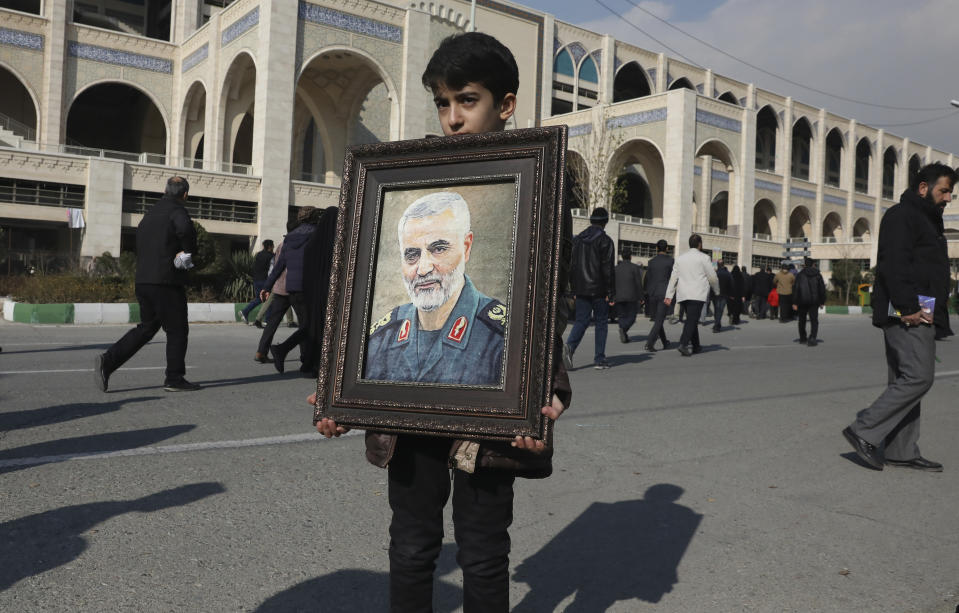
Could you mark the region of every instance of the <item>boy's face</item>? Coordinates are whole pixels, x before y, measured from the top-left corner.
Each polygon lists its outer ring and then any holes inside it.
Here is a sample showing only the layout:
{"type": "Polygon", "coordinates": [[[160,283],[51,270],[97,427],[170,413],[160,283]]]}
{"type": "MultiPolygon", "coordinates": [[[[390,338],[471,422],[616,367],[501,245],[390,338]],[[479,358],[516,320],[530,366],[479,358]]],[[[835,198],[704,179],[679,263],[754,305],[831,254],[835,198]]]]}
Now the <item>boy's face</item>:
{"type": "Polygon", "coordinates": [[[450,89],[444,84],[440,84],[433,92],[439,120],[445,135],[466,134],[476,134],[503,130],[508,119],[513,115],[516,105],[516,95],[511,93],[506,94],[499,104],[495,104],[492,92],[480,84],[471,82],[459,90],[450,89]]]}

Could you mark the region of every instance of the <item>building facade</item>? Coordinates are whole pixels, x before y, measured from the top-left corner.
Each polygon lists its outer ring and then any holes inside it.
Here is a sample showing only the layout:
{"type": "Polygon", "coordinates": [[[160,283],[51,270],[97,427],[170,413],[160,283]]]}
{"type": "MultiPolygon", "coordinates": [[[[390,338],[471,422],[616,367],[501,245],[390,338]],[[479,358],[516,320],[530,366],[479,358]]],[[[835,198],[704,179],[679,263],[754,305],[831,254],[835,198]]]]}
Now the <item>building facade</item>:
{"type": "MultiPolygon", "coordinates": [[[[75,261],[134,248],[134,229],[171,174],[181,174],[191,182],[191,213],[209,232],[242,248],[283,236],[291,207],[337,205],[344,150],[350,144],[417,138],[441,133],[429,94],[419,80],[432,51],[445,36],[471,28],[469,1],[275,0],[0,0],[0,216],[11,269],[67,257],[75,261]],[[86,227],[70,229],[68,209],[81,209],[86,227]]],[[[956,167],[955,156],[782,96],[557,20],[548,14],[500,0],[476,0],[475,24],[510,46],[520,66],[519,106],[509,128],[568,124],[570,161],[578,170],[576,227],[585,226],[589,208],[602,204],[612,185],[619,187],[618,211],[607,229],[622,249],[646,258],[657,239],[683,245],[690,231],[702,232],[706,247],[748,267],[779,263],[786,239],[805,237],[816,260],[858,259],[864,267],[875,261],[875,236],[882,213],[896,202],[916,167],[935,160],[956,167]]],[[[949,237],[959,239],[959,215],[946,214],[949,237]]],[[[958,240],[949,242],[950,257],[959,258],[958,240]]]]}

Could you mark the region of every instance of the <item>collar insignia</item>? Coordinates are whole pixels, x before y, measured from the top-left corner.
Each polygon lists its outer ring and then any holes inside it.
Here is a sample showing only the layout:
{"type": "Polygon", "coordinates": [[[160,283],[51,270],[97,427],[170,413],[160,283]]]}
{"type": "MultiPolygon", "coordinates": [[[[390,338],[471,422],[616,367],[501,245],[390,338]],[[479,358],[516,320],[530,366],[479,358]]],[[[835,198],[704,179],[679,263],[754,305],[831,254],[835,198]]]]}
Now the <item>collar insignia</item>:
{"type": "Polygon", "coordinates": [[[410,320],[404,320],[400,326],[397,338],[397,342],[401,342],[408,339],[410,330],[411,324],[410,320]]]}
{"type": "Polygon", "coordinates": [[[458,343],[461,343],[463,339],[468,326],[468,320],[466,316],[460,316],[454,323],[450,330],[447,338],[458,343]]]}

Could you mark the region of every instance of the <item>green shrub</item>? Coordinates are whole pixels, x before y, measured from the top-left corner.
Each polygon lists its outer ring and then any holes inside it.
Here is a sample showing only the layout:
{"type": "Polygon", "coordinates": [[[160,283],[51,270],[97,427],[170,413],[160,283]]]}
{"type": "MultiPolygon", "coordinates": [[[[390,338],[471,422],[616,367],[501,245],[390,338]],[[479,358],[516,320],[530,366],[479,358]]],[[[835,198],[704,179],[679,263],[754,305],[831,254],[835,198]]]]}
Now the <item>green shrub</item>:
{"type": "Polygon", "coordinates": [[[22,280],[10,293],[15,301],[38,304],[88,302],[120,303],[136,302],[133,279],[125,280],[118,277],[101,277],[67,273],[63,274],[39,275],[18,278],[22,280]]]}

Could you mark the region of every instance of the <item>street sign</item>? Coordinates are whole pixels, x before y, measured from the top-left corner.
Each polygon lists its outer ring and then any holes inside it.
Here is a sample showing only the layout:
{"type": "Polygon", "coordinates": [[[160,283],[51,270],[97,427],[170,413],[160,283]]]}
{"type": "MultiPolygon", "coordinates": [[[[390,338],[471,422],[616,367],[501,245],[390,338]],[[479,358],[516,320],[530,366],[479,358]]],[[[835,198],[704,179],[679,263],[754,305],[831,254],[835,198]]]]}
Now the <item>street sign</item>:
{"type": "Polygon", "coordinates": [[[783,258],[796,258],[809,257],[812,253],[808,250],[803,250],[799,251],[787,250],[782,253],[783,258]]]}

